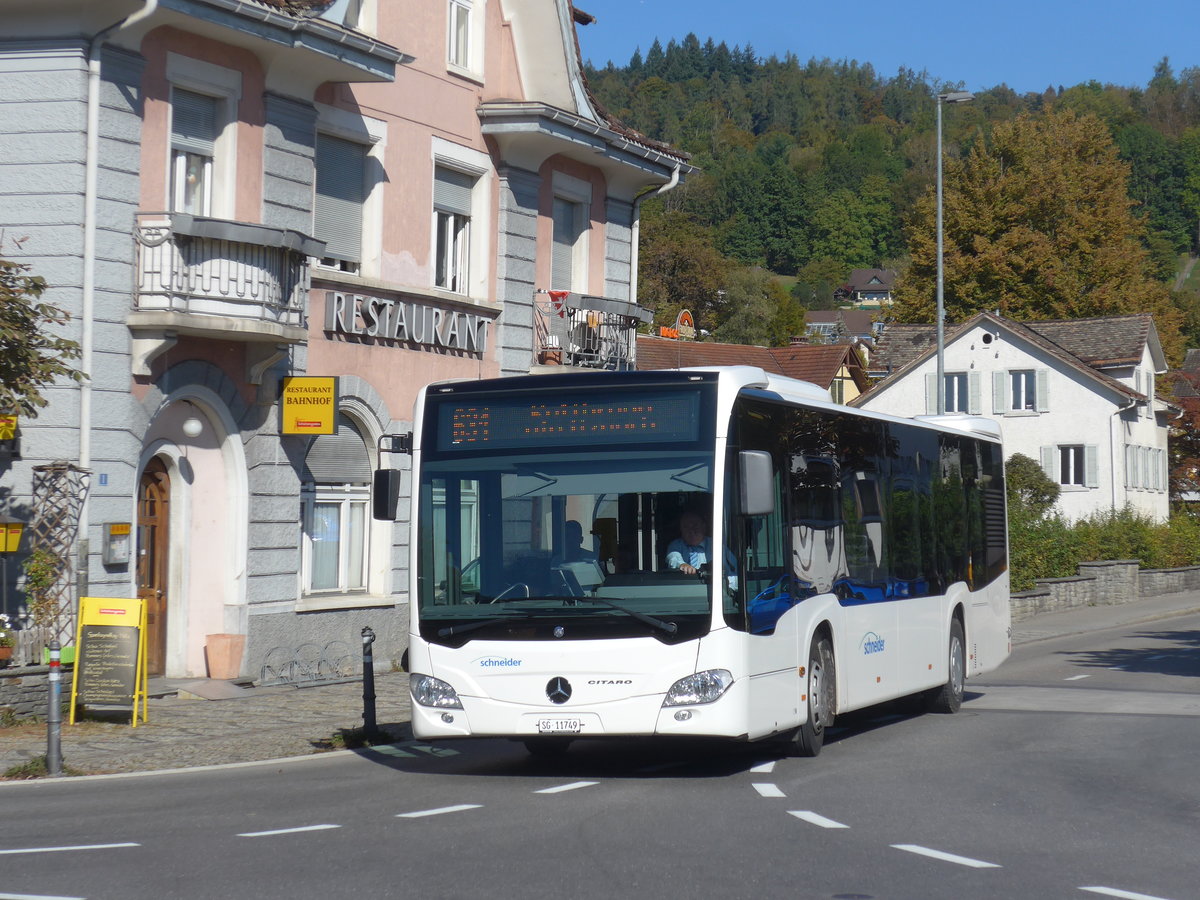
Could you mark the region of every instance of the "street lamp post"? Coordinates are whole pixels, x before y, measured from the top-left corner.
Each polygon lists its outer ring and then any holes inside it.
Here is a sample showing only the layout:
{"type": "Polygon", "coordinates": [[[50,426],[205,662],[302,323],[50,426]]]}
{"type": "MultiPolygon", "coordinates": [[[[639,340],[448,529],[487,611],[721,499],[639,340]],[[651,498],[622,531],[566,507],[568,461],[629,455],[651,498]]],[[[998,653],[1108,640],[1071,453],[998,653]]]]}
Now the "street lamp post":
{"type": "Polygon", "coordinates": [[[944,103],[966,103],[974,99],[974,95],[966,91],[956,91],[939,94],[937,98],[936,205],[936,251],[937,255],[936,270],[936,379],[937,415],[945,414],[944,331],[944,284],[943,261],[943,185],[942,162],[942,107],[944,103]]]}

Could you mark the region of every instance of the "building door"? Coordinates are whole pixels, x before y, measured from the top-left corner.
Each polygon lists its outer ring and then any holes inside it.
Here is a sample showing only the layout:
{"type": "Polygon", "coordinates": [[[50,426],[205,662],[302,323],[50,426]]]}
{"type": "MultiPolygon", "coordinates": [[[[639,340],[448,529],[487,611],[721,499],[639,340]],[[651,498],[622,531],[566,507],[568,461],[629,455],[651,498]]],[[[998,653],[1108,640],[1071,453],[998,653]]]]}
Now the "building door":
{"type": "Polygon", "coordinates": [[[137,571],[138,597],[146,603],[148,628],[146,638],[148,676],[160,676],[165,674],[167,626],[167,583],[168,571],[170,478],[163,463],[157,456],[147,466],[141,478],[138,496],[138,548],[137,571]]]}

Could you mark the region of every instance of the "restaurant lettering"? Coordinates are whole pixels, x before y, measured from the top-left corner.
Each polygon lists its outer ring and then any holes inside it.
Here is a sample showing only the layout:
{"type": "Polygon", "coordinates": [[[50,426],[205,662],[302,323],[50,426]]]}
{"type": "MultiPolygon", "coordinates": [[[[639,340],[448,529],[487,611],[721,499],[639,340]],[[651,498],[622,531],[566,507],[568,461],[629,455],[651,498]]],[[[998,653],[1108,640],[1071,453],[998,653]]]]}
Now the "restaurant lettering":
{"type": "Polygon", "coordinates": [[[325,329],[329,331],[483,353],[486,349],[488,318],[392,299],[330,292],[327,296],[325,329]]]}

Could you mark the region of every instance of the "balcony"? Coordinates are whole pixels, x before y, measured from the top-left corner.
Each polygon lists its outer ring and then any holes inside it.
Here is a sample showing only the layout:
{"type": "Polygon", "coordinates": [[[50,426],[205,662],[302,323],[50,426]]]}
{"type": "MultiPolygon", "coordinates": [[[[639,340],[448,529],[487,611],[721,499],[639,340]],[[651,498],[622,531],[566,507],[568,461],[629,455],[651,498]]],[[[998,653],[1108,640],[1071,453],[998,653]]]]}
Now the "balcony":
{"type": "Polygon", "coordinates": [[[534,302],[534,349],[533,370],[545,372],[550,366],[569,366],[578,368],[621,371],[635,369],[636,330],[639,323],[649,323],[653,313],[632,303],[593,296],[556,291],[537,293],[534,302]]]}
{"type": "Polygon", "coordinates": [[[272,344],[302,343],[307,337],[306,316],[310,280],[309,257],[323,255],[324,243],[290,230],[175,213],[138,213],[134,231],[136,258],[134,309],[128,321],[135,340],[135,373],[149,374],[149,362],[181,335],[272,344]]]}

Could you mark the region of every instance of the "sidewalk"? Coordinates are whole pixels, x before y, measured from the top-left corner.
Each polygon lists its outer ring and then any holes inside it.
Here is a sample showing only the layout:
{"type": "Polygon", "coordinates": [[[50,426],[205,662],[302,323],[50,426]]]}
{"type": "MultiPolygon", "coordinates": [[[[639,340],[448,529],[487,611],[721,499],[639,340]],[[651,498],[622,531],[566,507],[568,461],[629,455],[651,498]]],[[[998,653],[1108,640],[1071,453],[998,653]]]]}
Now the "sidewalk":
{"type": "MultiPolygon", "coordinates": [[[[61,726],[61,748],[64,768],[79,774],[121,773],[255,761],[305,755],[342,748],[336,737],[363,726],[363,687],[360,681],[304,687],[281,686],[240,688],[227,682],[212,682],[207,679],[151,679],[147,722],[130,727],[127,716],[120,723],[104,721],[79,721],[61,726]],[[231,699],[199,700],[198,694],[229,694],[231,699]]],[[[376,725],[399,741],[409,735],[410,707],[407,675],[400,673],[376,674],[376,725]]],[[[47,727],[45,723],[0,729],[0,774],[47,752],[47,727]]]]}
{"type": "MultiPolygon", "coordinates": [[[[152,680],[148,722],[132,728],[127,724],[91,721],[63,725],[61,742],[64,767],[83,774],[148,771],[275,759],[341,748],[335,736],[362,727],[362,684],[358,681],[309,687],[240,687],[205,679],[152,680]],[[200,695],[231,694],[229,699],[191,699],[200,695]]],[[[1013,624],[1013,645],[1200,612],[1200,590],[1155,597],[1124,605],[1088,607],[1044,614],[1013,624]]],[[[398,741],[409,737],[410,705],[407,674],[385,673],[376,676],[376,722],[398,741]]],[[[0,729],[0,773],[46,753],[46,725],[42,724],[0,729]]]]}

